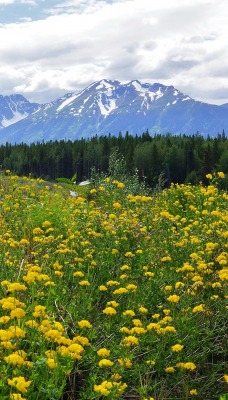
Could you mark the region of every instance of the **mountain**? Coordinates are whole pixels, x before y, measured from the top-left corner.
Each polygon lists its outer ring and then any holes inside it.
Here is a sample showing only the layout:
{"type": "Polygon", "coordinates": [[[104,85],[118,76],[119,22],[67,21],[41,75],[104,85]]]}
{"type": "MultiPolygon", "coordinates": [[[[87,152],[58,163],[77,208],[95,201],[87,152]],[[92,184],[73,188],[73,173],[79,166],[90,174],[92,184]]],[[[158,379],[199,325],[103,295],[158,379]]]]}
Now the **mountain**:
{"type": "Polygon", "coordinates": [[[228,108],[228,103],[226,103],[224,104],[220,105],[225,108],[228,108]]]}
{"type": "Polygon", "coordinates": [[[16,95],[4,96],[0,95],[0,129],[7,127],[25,118],[36,111],[42,106],[36,103],[31,103],[27,100],[20,94],[14,94],[16,95]]]}
{"type": "Polygon", "coordinates": [[[44,141],[66,139],[74,140],[82,138],[86,139],[96,135],[105,135],[109,134],[118,135],[120,131],[139,135],[147,130],[152,134],[194,134],[198,131],[202,135],[216,136],[224,130],[228,132],[228,114],[226,105],[221,106],[213,105],[197,101],[179,91],[172,86],[166,86],[159,83],[141,83],[136,80],[126,83],[104,79],[90,85],[79,93],[69,93],[58,99],[39,108],[22,120],[0,130],[0,143],[10,142],[12,143],[44,141]]]}

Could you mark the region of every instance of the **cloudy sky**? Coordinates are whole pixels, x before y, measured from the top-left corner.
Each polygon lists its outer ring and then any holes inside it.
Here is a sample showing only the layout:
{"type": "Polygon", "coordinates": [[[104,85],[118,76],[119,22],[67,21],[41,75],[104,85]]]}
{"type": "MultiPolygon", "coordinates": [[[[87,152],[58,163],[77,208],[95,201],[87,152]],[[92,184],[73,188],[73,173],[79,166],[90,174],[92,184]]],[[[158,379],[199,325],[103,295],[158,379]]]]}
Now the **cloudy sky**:
{"type": "Polygon", "coordinates": [[[126,82],[135,79],[151,83],[158,82],[175,87],[195,99],[216,104],[228,103],[228,25],[227,0],[61,0],[0,0],[0,94],[5,95],[21,92],[28,100],[43,103],[53,100],[69,92],[77,92],[95,81],[105,78],[126,82]]]}

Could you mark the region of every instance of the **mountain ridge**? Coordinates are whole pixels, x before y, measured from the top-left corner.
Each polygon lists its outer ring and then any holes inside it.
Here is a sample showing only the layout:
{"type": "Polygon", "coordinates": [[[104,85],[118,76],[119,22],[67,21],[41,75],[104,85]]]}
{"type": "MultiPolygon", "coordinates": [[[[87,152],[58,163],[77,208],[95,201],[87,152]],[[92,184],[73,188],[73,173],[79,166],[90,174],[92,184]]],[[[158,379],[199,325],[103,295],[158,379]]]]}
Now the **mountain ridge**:
{"type": "Polygon", "coordinates": [[[0,129],[4,128],[13,124],[25,118],[30,114],[41,108],[41,105],[37,103],[32,103],[28,101],[25,97],[20,94],[13,94],[8,96],[4,96],[0,95],[0,129]]]}
{"type": "MultiPolygon", "coordinates": [[[[181,92],[173,86],[168,86],[158,83],[142,83],[138,80],[122,83],[116,80],[103,79],[93,83],[78,93],[71,92],[47,104],[30,103],[20,95],[11,95],[20,97],[20,102],[24,104],[24,110],[20,108],[20,120],[8,125],[0,124],[0,143],[30,143],[34,142],[66,139],[73,140],[92,137],[96,134],[100,136],[110,134],[117,135],[121,131],[136,135],[147,131],[151,134],[194,134],[198,132],[204,135],[215,136],[223,130],[228,131],[228,115],[227,110],[228,104],[218,106],[194,100],[189,96],[181,92]]],[[[0,100],[0,116],[3,115],[0,100]]]]}

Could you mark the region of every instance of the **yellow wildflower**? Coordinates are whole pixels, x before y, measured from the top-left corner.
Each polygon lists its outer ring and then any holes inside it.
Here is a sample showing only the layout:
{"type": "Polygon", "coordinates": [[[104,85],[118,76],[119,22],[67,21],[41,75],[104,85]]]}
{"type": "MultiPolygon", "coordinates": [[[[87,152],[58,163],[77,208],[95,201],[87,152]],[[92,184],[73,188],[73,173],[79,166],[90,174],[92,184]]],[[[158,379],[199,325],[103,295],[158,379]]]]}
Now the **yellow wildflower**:
{"type": "Polygon", "coordinates": [[[24,338],[26,334],[26,332],[17,326],[11,326],[10,325],[9,330],[12,334],[13,337],[22,338],[24,338]]]}
{"type": "Polygon", "coordinates": [[[170,295],[167,299],[169,302],[178,303],[180,299],[180,296],[173,294],[175,295],[170,295]]]}
{"type": "Polygon", "coordinates": [[[90,190],[90,194],[94,194],[98,192],[97,191],[95,188],[90,190]]]}
{"type": "Polygon", "coordinates": [[[15,309],[11,311],[10,316],[12,319],[15,318],[21,319],[22,318],[26,315],[26,312],[21,308],[15,308],[15,309]]]}
{"type": "Polygon", "coordinates": [[[189,393],[190,393],[191,397],[193,395],[197,395],[198,394],[196,389],[191,389],[189,393]]]}
{"type": "Polygon", "coordinates": [[[26,381],[24,377],[22,376],[18,376],[20,377],[15,377],[11,380],[12,379],[8,379],[7,381],[9,385],[14,387],[23,394],[27,392],[27,389],[30,385],[32,381],[26,381]]]}
{"type": "Polygon", "coordinates": [[[9,322],[10,318],[9,316],[3,316],[1,317],[0,318],[0,324],[7,324],[9,322]]]}
{"type": "Polygon", "coordinates": [[[121,204],[118,202],[114,202],[113,205],[114,208],[119,209],[121,208],[121,204]]]}
{"type": "Polygon", "coordinates": [[[142,327],[134,326],[136,327],[131,328],[130,333],[135,334],[139,334],[137,335],[141,334],[145,334],[147,332],[146,329],[145,329],[142,327]]]}
{"type": "Polygon", "coordinates": [[[99,385],[94,385],[94,391],[101,394],[103,396],[108,396],[110,394],[110,390],[113,386],[113,383],[108,381],[104,381],[99,385]]]}
{"type": "Polygon", "coordinates": [[[90,286],[90,282],[87,280],[81,280],[83,281],[79,281],[79,285],[82,286],[90,286]]]}
{"type": "Polygon", "coordinates": [[[205,304],[201,304],[199,305],[194,307],[192,311],[193,313],[200,312],[205,312],[204,305],[205,304]]]}
{"type": "Polygon", "coordinates": [[[7,290],[8,292],[12,292],[16,291],[25,290],[23,291],[27,290],[27,288],[24,284],[20,284],[20,283],[15,282],[13,283],[8,284],[7,290]]]}
{"type": "Polygon", "coordinates": [[[130,251],[127,252],[123,255],[126,257],[134,257],[134,254],[130,251]]]}
{"type": "Polygon", "coordinates": [[[35,306],[34,311],[32,314],[34,317],[38,317],[45,316],[46,307],[45,306],[37,305],[39,306],[35,306]]]}
{"type": "Polygon", "coordinates": [[[142,323],[140,319],[133,319],[132,321],[134,325],[138,327],[142,326],[142,323]]]}
{"type": "Polygon", "coordinates": [[[121,359],[123,358],[119,359],[118,360],[118,361],[120,365],[121,366],[123,367],[130,368],[132,367],[132,363],[130,359],[129,358],[121,359]]]}
{"type": "Polygon", "coordinates": [[[177,363],[176,366],[180,368],[188,370],[192,370],[196,369],[196,365],[194,363],[190,362],[183,363],[181,362],[179,363],[177,363]]]}
{"type": "Polygon", "coordinates": [[[115,214],[111,213],[109,215],[109,219],[113,219],[113,220],[117,218],[117,216],[115,214]]]}
{"type": "Polygon", "coordinates": [[[108,300],[107,305],[114,307],[118,307],[119,305],[119,303],[115,301],[109,301],[108,300]]]}
{"type": "Polygon", "coordinates": [[[144,314],[148,313],[148,309],[142,306],[139,307],[139,312],[143,314],[144,314]]]}
{"type": "Polygon", "coordinates": [[[88,329],[92,328],[92,324],[87,320],[82,320],[78,322],[78,326],[81,328],[85,328],[83,327],[88,328],[90,328],[88,329]]]}
{"type": "Polygon", "coordinates": [[[63,334],[56,329],[51,329],[49,330],[46,332],[45,331],[45,336],[49,339],[55,341],[56,341],[61,338],[62,335],[63,334]]]}
{"type": "Polygon", "coordinates": [[[73,273],[73,276],[80,277],[84,277],[84,273],[80,271],[77,271],[73,273]]]}
{"type": "Polygon", "coordinates": [[[165,256],[161,258],[162,263],[163,262],[170,261],[173,259],[169,256],[165,256]]]}
{"type": "Polygon", "coordinates": [[[42,224],[42,227],[45,228],[49,227],[51,227],[49,226],[53,224],[51,222],[46,220],[46,222],[45,220],[42,224]]]}
{"type": "Polygon", "coordinates": [[[160,330],[162,334],[169,333],[176,333],[176,331],[175,327],[171,326],[166,326],[165,328],[161,328],[160,330]]]}
{"type": "Polygon", "coordinates": [[[11,393],[10,396],[10,400],[26,400],[26,398],[22,397],[21,394],[17,393],[11,393]]]}
{"type": "Polygon", "coordinates": [[[129,334],[130,333],[130,329],[124,326],[125,327],[122,327],[118,330],[123,333],[128,333],[129,334]]]}
{"type": "Polygon", "coordinates": [[[122,266],[121,265],[120,270],[124,271],[125,270],[129,270],[132,268],[130,266],[125,264],[125,265],[122,266]]]}
{"type": "Polygon", "coordinates": [[[23,364],[24,364],[24,360],[23,357],[19,356],[18,354],[12,353],[8,356],[4,357],[4,360],[9,364],[11,364],[19,366],[23,364]]]}
{"type": "Polygon", "coordinates": [[[154,277],[155,273],[151,272],[152,271],[148,271],[144,273],[145,276],[150,277],[154,277]]]}
{"type": "Polygon", "coordinates": [[[113,366],[114,363],[110,360],[108,359],[101,359],[98,364],[100,368],[101,367],[109,367],[113,366]]]}
{"type": "Polygon", "coordinates": [[[111,307],[106,307],[103,311],[104,314],[109,315],[115,315],[117,312],[115,308],[111,307]]]}
{"type": "Polygon", "coordinates": [[[147,360],[146,363],[147,364],[153,366],[155,365],[155,361],[151,360],[147,360]]]}
{"type": "Polygon", "coordinates": [[[123,377],[117,373],[113,373],[115,374],[112,374],[111,378],[116,380],[116,381],[121,379],[123,377]]]}
{"type": "Polygon", "coordinates": [[[108,282],[107,280],[107,285],[110,286],[117,286],[121,284],[117,281],[113,280],[109,280],[108,282]]]}
{"type": "Polygon", "coordinates": [[[136,291],[137,287],[136,285],[132,284],[128,284],[126,287],[127,291],[128,290],[136,291]]]}
{"type": "Polygon", "coordinates": [[[71,353],[80,354],[84,351],[83,345],[82,347],[79,343],[74,343],[72,344],[68,347],[68,349],[71,353]]]}
{"type": "Polygon", "coordinates": [[[175,289],[181,288],[185,286],[186,285],[182,282],[176,282],[175,285],[175,289]]]}
{"type": "Polygon", "coordinates": [[[122,315],[127,316],[133,316],[131,317],[135,316],[135,312],[132,310],[127,310],[123,312],[122,315]]]}
{"type": "Polygon", "coordinates": [[[121,294],[128,293],[128,290],[126,288],[122,287],[120,288],[115,290],[113,293],[115,295],[121,294]]]}
{"type": "Polygon", "coordinates": [[[100,285],[99,288],[100,291],[106,291],[107,289],[108,288],[104,285],[100,285]]]}
{"type": "Polygon", "coordinates": [[[160,316],[160,314],[156,313],[158,314],[153,314],[152,317],[154,319],[158,319],[160,316]]]}
{"type": "Polygon", "coordinates": [[[105,357],[109,357],[110,355],[110,350],[109,350],[105,348],[102,348],[97,351],[98,356],[105,357]]]}
{"type": "Polygon", "coordinates": [[[46,362],[46,363],[49,367],[49,368],[53,369],[57,367],[58,365],[54,359],[52,358],[48,358],[46,362]]]}
{"type": "Polygon", "coordinates": [[[125,337],[122,342],[123,342],[124,345],[128,347],[132,346],[140,344],[139,343],[138,338],[134,337],[136,336],[131,335],[126,337],[125,337]]]}
{"type": "Polygon", "coordinates": [[[172,347],[172,351],[174,352],[178,352],[182,350],[184,346],[179,344],[174,345],[172,347]]]}
{"type": "Polygon", "coordinates": [[[165,372],[170,373],[174,373],[175,371],[176,370],[172,367],[167,367],[166,369],[165,367],[165,372]]]}

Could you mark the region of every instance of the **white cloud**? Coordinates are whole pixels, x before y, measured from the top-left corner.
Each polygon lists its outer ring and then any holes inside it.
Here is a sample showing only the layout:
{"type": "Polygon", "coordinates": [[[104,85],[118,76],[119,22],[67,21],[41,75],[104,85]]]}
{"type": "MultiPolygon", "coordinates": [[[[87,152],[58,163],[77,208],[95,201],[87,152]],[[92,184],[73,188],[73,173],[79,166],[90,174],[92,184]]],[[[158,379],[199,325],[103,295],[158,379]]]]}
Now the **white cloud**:
{"type": "Polygon", "coordinates": [[[217,102],[228,102],[228,66],[226,8],[227,0],[182,0],[181,5],[179,0],[160,0],[156,2],[149,0],[113,0],[108,2],[103,0],[77,0],[58,3],[48,12],[54,14],[45,19],[31,22],[23,22],[0,26],[0,80],[1,94],[16,92],[24,93],[28,98],[46,102],[68,91],[76,91],[97,80],[104,78],[123,80],[140,79],[145,82],[160,82],[166,84],[172,84],[192,97],[217,102]]]}
{"type": "Polygon", "coordinates": [[[98,0],[76,0],[74,1],[66,1],[61,3],[57,3],[53,8],[47,8],[46,11],[48,13],[54,14],[59,14],[63,12],[72,13],[76,13],[74,12],[81,13],[93,13],[100,9],[101,8],[107,5],[107,2],[104,0],[96,1],[98,0]]]}
{"type": "Polygon", "coordinates": [[[36,1],[32,0],[0,0],[0,5],[9,5],[17,3],[18,4],[23,4],[36,5],[37,3],[36,1]]]}
{"type": "Polygon", "coordinates": [[[30,17],[22,17],[18,20],[21,22],[31,22],[32,20],[32,18],[30,17]]]}

